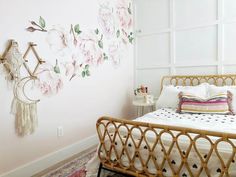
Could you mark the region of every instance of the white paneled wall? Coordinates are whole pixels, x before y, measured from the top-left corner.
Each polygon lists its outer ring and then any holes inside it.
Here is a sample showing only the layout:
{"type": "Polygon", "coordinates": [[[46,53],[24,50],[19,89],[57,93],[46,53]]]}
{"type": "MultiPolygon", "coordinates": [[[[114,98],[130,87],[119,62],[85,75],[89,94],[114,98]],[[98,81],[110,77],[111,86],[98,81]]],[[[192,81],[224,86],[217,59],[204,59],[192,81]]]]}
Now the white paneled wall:
{"type": "Polygon", "coordinates": [[[135,66],[136,76],[136,86],[143,84],[147,85],[152,94],[159,95],[160,80],[163,75],[172,75],[211,74],[236,73],[236,0],[134,0],[135,10],[135,21],[136,41],[135,54],[136,62],[135,66]]]}

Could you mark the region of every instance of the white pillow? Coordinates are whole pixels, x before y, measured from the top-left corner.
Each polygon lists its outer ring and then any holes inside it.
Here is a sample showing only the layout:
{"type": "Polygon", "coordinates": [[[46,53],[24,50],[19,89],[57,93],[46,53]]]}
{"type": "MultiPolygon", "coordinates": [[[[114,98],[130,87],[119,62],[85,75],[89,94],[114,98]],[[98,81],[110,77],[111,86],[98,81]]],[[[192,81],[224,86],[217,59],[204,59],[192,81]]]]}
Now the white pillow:
{"type": "Polygon", "coordinates": [[[163,89],[156,103],[156,109],[163,108],[169,108],[176,109],[178,106],[179,101],[179,97],[178,96],[180,92],[184,92],[186,93],[193,94],[199,97],[206,98],[207,94],[207,90],[208,84],[204,83],[197,86],[176,86],[176,87],[172,85],[167,86],[163,86],[163,89]]]}
{"type": "Polygon", "coordinates": [[[232,97],[232,105],[233,113],[236,114],[236,86],[221,86],[209,85],[208,88],[208,96],[216,95],[217,94],[221,92],[225,92],[229,91],[231,92],[233,96],[232,97]]]}
{"type": "Polygon", "coordinates": [[[205,98],[208,96],[208,88],[209,84],[207,83],[202,83],[202,84],[195,86],[177,86],[178,89],[182,92],[198,96],[198,97],[205,98]]]}
{"type": "Polygon", "coordinates": [[[178,102],[178,95],[180,92],[178,88],[173,86],[174,85],[169,85],[171,86],[163,86],[163,88],[161,94],[158,99],[156,103],[156,109],[161,108],[177,108],[178,102]]]}

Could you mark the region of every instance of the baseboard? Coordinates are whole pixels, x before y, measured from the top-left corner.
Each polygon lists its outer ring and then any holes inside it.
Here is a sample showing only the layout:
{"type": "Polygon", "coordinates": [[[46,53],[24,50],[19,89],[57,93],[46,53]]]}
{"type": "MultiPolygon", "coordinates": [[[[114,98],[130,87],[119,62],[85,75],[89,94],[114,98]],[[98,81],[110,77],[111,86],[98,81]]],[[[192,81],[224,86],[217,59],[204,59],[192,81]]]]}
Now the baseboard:
{"type": "Polygon", "coordinates": [[[53,165],[70,157],[87,149],[98,144],[98,140],[97,135],[93,135],[78,142],[59,150],[55,152],[49,154],[29,163],[19,167],[13,170],[8,172],[1,175],[0,176],[1,177],[29,177],[43,170],[48,168],[53,165]]]}

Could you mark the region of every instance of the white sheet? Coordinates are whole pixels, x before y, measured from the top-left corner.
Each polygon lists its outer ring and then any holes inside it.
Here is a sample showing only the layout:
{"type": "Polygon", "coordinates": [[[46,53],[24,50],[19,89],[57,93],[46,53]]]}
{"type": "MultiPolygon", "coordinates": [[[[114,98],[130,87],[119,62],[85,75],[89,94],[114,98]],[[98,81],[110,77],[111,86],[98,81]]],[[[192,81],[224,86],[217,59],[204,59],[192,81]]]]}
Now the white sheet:
{"type": "Polygon", "coordinates": [[[136,121],[145,122],[164,125],[172,126],[176,126],[192,128],[204,130],[221,132],[228,133],[235,133],[236,135],[236,116],[234,115],[228,115],[206,114],[182,114],[176,113],[176,111],[172,109],[164,108],[153,112],[145,115],[134,120],[136,121]]]}

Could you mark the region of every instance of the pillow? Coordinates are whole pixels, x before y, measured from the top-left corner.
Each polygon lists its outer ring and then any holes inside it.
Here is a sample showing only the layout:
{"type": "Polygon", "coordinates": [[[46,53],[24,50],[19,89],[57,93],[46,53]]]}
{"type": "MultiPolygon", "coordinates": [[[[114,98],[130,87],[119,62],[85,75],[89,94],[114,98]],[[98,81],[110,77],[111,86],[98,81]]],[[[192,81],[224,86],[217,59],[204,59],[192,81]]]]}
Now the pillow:
{"type": "Polygon", "coordinates": [[[180,91],[181,93],[181,91],[187,93],[193,94],[197,96],[206,98],[208,95],[208,88],[209,84],[207,83],[201,83],[200,85],[194,86],[176,86],[180,91]]]}
{"type": "Polygon", "coordinates": [[[209,85],[208,88],[208,96],[214,95],[219,93],[221,92],[225,92],[230,91],[232,94],[232,110],[234,113],[235,115],[236,111],[236,86],[221,86],[209,85]]]}
{"type": "Polygon", "coordinates": [[[177,88],[172,85],[168,86],[163,86],[163,88],[161,94],[158,99],[156,103],[156,107],[157,109],[160,108],[171,108],[175,109],[177,107],[178,103],[178,95],[180,92],[177,88]]]}
{"type": "Polygon", "coordinates": [[[190,94],[194,94],[199,96],[202,97],[206,97],[207,95],[207,89],[206,85],[209,85],[204,83],[205,84],[203,84],[196,86],[176,86],[176,87],[172,85],[167,86],[163,86],[163,89],[156,103],[156,109],[163,108],[169,108],[176,109],[178,108],[179,98],[178,96],[181,91],[183,91],[190,94]]]}
{"type": "Polygon", "coordinates": [[[232,96],[231,92],[228,91],[226,92],[219,93],[208,98],[202,98],[195,95],[189,94],[188,94],[181,92],[179,95],[179,106],[177,110],[178,113],[201,113],[220,114],[233,114],[231,107],[232,97],[232,96]]]}

